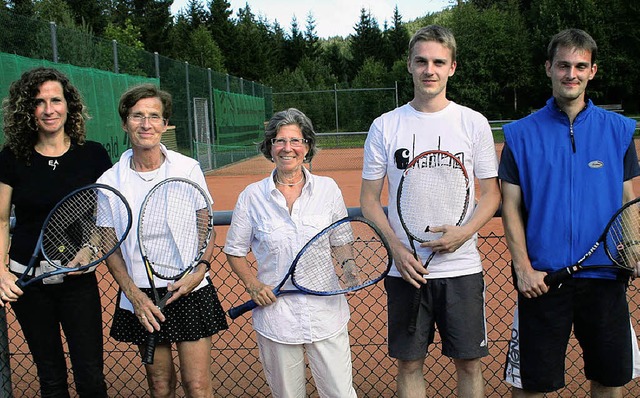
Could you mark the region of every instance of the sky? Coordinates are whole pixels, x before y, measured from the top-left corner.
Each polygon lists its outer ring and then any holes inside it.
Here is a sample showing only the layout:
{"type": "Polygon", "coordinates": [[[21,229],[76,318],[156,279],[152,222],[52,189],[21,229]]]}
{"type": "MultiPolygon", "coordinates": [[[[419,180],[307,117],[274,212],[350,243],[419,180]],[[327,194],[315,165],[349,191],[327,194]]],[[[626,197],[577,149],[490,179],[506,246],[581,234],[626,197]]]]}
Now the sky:
{"type": "MultiPolygon", "coordinates": [[[[307,17],[310,11],[315,19],[317,36],[321,38],[336,36],[344,37],[354,33],[354,26],[358,23],[361,9],[371,11],[371,15],[376,18],[381,29],[383,29],[385,20],[390,24],[396,4],[404,23],[432,12],[437,12],[450,5],[451,0],[227,0],[231,4],[232,16],[236,16],[239,9],[249,4],[253,14],[257,16],[264,16],[272,24],[276,19],[281,27],[289,33],[292,19],[295,14],[300,31],[305,31],[307,17]]],[[[174,0],[171,10],[174,15],[186,6],[189,0],[174,0]]],[[[201,0],[201,4],[207,5],[211,0],[201,0]]]]}

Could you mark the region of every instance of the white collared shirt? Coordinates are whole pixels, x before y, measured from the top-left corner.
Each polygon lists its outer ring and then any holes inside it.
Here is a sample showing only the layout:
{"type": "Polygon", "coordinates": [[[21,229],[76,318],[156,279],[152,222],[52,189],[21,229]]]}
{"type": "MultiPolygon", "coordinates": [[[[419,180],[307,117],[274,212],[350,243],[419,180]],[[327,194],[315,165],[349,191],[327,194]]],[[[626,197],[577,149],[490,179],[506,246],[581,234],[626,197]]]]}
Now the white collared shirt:
{"type": "MultiPolygon", "coordinates": [[[[120,191],[130,205],[133,223],[130,231],[120,248],[129,274],[136,286],[144,288],[150,288],[149,281],[138,243],[138,223],[141,205],[147,193],[158,183],[167,178],[174,177],[187,178],[195,182],[208,193],[206,182],[198,162],[179,153],[168,150],[161,143],[161,149],[166,159],[158,170],[146,174],[155,176],[148,181],[143,179],[130,167],[132,154],[131,148],[124,152],[118,162],[101,176],[97,182],[111,186],[120,191]]],[[[124,294],[122,293],[119,307],[133,311],[133,307],[124,294]]],[[[166,287],[169,281],[154,277],[154,283],[157,288],[166,287]]],[[[123,228],[125,220],[116,220],[117,228],[123,228]]],[[[195,290],[199,289],[207,284],[204,277],[195,290]]],[[[209,198],[213,204],[213,199],[209,198]]]]}
{"type": "MultiPolygon", "coordinates": [[[[348,215],[341,192],[334,180],[327,177],[311,175],[305,168],[306,181],[300,196],[294,203],[290,215],[284,197],[274,184],[273,175],[250,185],[239,195],[223,251],[232,256],[245,257],[251,249],[257,261],[257,278],[264,283],[275,287],[282,281],[298,251],[315,235],[333,222],[348,215]]],[[[301,294],[285,294],[280,296],[274,304],[254,309],[252,313],[254,329],[268,339],[285,344],[301,344],[322,340],[336,335],[349,321],[349,308],[344,295],[324,297],[301,294]]],[[[282,289],[295,289],[289,279],[282,289]]]]}

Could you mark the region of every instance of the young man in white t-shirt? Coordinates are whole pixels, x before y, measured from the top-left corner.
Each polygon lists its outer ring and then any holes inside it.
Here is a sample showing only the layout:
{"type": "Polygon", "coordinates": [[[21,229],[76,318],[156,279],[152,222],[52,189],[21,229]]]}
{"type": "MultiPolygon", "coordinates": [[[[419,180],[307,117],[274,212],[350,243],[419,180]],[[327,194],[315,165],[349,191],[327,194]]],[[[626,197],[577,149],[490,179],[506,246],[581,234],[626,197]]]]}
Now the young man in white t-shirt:
{"type": "Polygon", "coordinates": [[[494,214],[500,202],[500,192],[497,177],[497,159],[492,134],[487,119],[477,112],[448,100],[446,96],[446,85],[456,68],[456,44],[452,33],[447,28],[431,25],[419,30],[410,40],[407,67],[413,78],[415,96],[409,103],[379,117],[372,124],[365,145],[362,186],[360,200],[363,214],[379,226],[389,241],[395,265],[385,280],[388,302],[388,336],[390,356],[397,359],[397,392],[399,397],[426,397],[423,365],[437,325],[442,340],[443,354],[453,359],[458,377],[458,397],[484,397],[481,357],[488,355],[484,309],[484,286],[482,266],[476,244],[476,233],[494,214]],[[465,166],[469,175],[477,179],[481,195],[476,201],[474,179],[470,178],[471,206],[461,226],[443,225],[430,231],[443,233],[439,239],[421,244],[416,250],[420,260],[415,259],[397,213],[396,198],[397,188],[403,172],[412,158],[424,151],[437,149],[455,154],[465,166]],[[420,289],[421,299],[414,333],[409,332],[412,302],[416,289],[420,289]],[[381,197],[385,176],[388,180],[388,218],[384,213],[381,197]],[[426,270],[423,263],[433,250],[437,253],[426,270]]]}

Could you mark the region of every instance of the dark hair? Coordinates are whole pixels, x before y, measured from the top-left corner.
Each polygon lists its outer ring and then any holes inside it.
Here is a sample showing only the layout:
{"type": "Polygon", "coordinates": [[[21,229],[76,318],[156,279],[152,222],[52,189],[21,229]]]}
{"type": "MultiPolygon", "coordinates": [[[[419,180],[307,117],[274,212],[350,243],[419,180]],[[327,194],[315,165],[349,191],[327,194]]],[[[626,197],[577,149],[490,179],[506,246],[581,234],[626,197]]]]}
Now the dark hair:
{"type": "Polygon", "coordinates": [[[547,60],[552,63],[559,47],[589,51],[591,54],[591,65],[595,64],[597,52],[597,45],[594,39],[586,32],[581,29],[567,29],[560,32],[553,36],[547,48],[547,60]]]}
{"type": "Polygon", "coordinates": [[[83,145],[86,139],[86,130],[85,121],[88,117],[85,104],[79,91],[71,83],[67,76],[54,68],[38,67],[25,72],[19,78],[10,85],[8,97],[4,99],[2,104],[3,110],[5,145],[13,152],[16,157],[24,159],[29,163],[33,149],[38,140],[38,125],[34,114],[37,104],[35,100],[40,91],[40,87],[46,82],[52,81],[59,82],[62,87],[65,100],[67,104],[67,117],[64,127],[65,132],[74,144],[83,145]]]}
{"type": "Polygon", "coordinates": [[[272,146],[271,139],[275,138],[280,128],[286,125],[297,125],[301,130],[304,138],[306,139],[309,146],[309,150],[305,158],[304,162],[310,162],[317,151],[315,132],[311,120],[302,112],[295,108],[288,108],[288,109],[275,113],[269,121],[265,129],[265,135],[263,141],[259,144],[259,149],[267,159],[272,160],[271,153],[272,146]]]}
{"type": "Polygon", "coordinates": [[[437,25],[429,25],[420,29],[414,34],[410,40],[408,57],[411,58],[416,43],[420,41],[434,41],[451,50],[452,62],[456,62],[456,57],[457,47],[455,38],[452,32],[447,28],[437,25]]]}
{"type": "Polygon", "coordinates": [[[172,99],[171,94],[159,88],[152,84],[142,84],[130,88],[124,93],[122,95],[119,102],[118,111],[122,121],[122,123],[126,123],[127,118],[129,114],[130,109],[136,105],[138,101],[147,98],[159,98],[163,107],[163,112],[162,116],[167,122],[172,113],[172,99]]]}

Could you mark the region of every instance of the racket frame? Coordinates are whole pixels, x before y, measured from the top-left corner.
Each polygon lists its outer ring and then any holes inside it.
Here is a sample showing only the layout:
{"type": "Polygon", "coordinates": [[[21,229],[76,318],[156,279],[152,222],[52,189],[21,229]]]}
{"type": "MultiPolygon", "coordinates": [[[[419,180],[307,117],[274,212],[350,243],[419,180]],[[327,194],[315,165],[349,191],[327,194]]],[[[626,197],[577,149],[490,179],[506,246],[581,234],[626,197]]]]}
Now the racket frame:
{"type": "Polygon", "coordinates": [[[60,200],[56,204],[48,214],[43,223],[34,251],[26,268],[16,283],[20,288],[49,277],[66,273],[83,271],[97,265],[102,262],[118,249],[127,236],[132,226],[132,212],[129,204],[125,197],[116,189],[108,185],[99,183],[94,183],[76,189],[66,195],[60,200]],[[51,259],[43,249],[43,243],[48,225],[59,208],[63,206],[67,200],[80,192],[93,189],[103,189],[111,192],[123,202],[127,217],[127,223],[122,235],[116,244],[109,250],[104,252],[102,256],[82,266],[72,268],[63,266],[58,262],[51,259]],[[29,273],[33,271],[38,260],[40,253],[46,262],[56,269],[25,280],[29,273]]]}
{"type": "MultiPolygon", "coordinates": [[[[640,196],[626,203],[620,208],[615,213],[608,222],[603,231],[594,245],[575,263],[570,266],[549,273],[544,277],[544,281],[547,286],[558,286],[567,280],[573,277],[573,275],[581,271],[592,269],[597,269],[616,268],[631,273],[635,270],[618,261],[616,256],[620,248],[618,247],[611,248],[608,242],[607,237],[611,228],[617,220],[618,216],[630,207],[636,205],[640,200],[640,196]],[[582,265],[602,244],[604,247],[604,252],[613,264],[607,265],[582,265]]],[[[637,232],[640,238],[640,230],[637,232]]],[[[636,239],[633,243],[637,243],[636,239]]]]}
{"type": "MultiPolygon", "coordinates": [[[[276,296],[293,293],[306,294],[325,297],[353,292],[372,285],[386,277],[390,270],[392,263],[392,259],[390,253],[390,247],[385,237],[376,225],[371,221],[363,217],[355,216],[348,216],[332,223],[323,229],[313,237],[301,248],[292,262],[286,274],[276,287],[272,289],[276,296]],[[352,221],[366,223],[379,237],[381,242],[387,253],[387,262],[385,270],[375,278],[367,281],[361,284],[329,292],[323,292],[307,289],[297,283],[294,277],[296,266],[307,250],[310,247],[328,231],[333,229],[342,224],[352,221]],[[282,290],[282,288],[290,278],[296,289],[290,289],[282,290]]],[[[252,300],[249,300],[238,306],[232,308],[227,311],[230,318],[234,319],[251,310],[259,305],[252,300]]]]}
{"type": "MultiPolygon", "coordinates": [[[[209,197],[203,188],[198,184],[190,179],[179,177],[171,177],[161,181],[149,190],[142,203],[138,221],[138,245],[145,267],[150,286],[153,296],[153,300],[157,307],[162,311],[166,305],[166,302],[173,296],[174,292],[169,291],[160,299],[154,280],[154,275],[165,280],[172,280],[177,281],[189,275],[194,268],[198,265],[209,245],[213,231],[213,214],[212,203],[209,197]],[[206,210],[208,215],[207,226],[207,233],[203,240],[204,244],[198,251],[195,258],[182,272],[171,278],[160,274],[154,270],[151,260],[149,261],[143,240],[142,229],[145,210],[151,196],[163,186],[173,182],[185,183],[198,191],[202,196],[206,205],[206,210]]],[[[158,333],[155,331],[148,335],[145,345],[145,350],[142,356],[142,362],[148,365],[152,365],[154,361],[155,348],[157,344],[158,333]]]]}
{"type": "MultiPolygon", "coordinates": [[[[468,210],[470,198],[470,186],[468,173],[462,161],[449,152],[440,150],[429,150],[421,153],[414,157],[403,172],[397,189],[396,202],[398,217],[407,236],[414,258],[418,261],[418,256],[414,241],[422,243],[429,241],[418,236],[411,231],[407,225],[402,215],[403,214],[401,205],[402,191],[405,181],[405,177],[412,171],[418,162],[431,156],[438,155],[451,159],[464,176],[466,189],[464,202],[460,218],[453,224],[457,226],[461,225],[465,218],[468,210]]],[[[410,334],[415,333],[421,295],[423,285],[416,289],[412,303],[412,318],[409,325],[408,330],[410,334]]],[[[424,263],[424,267],[427,268],[437,252],[432,251],[424,263]]],[[[452,166],[443,166],[447,168],[452,166]]]]}
{"type": "Polygon", "coordinates": [[[439,150],[428,150],[430,151],[425,151],[414,157],[402,174],[398,187],[396,197],[396,204],[398,216],[402,226],[409,239],[411,247],[417,260],[417,254],[413,240],[422,243],[430,241],[422,238],[410,231],[402,216],[401,204],[402,190],[406,175],[411,172],[411,171],[420,160],[425,159],[429,156],[434,155],[442,155],[452,159],[464,175],[466,188],[466,196],[460,218],[455,223],[456,226],[461,225],[467,213],[470,199],[469,177],[466,168],[460,159],[459,159],[450,152],[439,150]]]}

